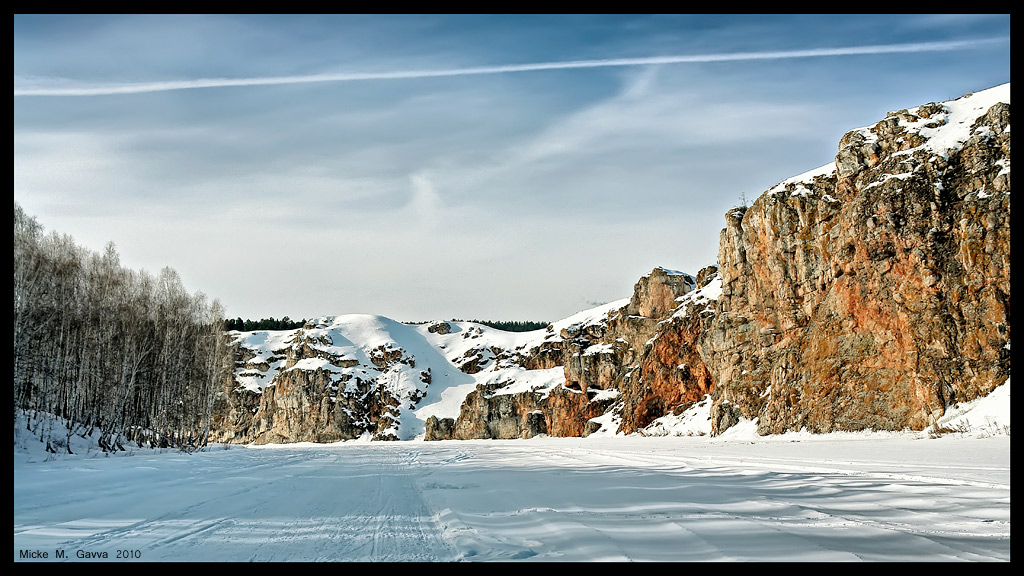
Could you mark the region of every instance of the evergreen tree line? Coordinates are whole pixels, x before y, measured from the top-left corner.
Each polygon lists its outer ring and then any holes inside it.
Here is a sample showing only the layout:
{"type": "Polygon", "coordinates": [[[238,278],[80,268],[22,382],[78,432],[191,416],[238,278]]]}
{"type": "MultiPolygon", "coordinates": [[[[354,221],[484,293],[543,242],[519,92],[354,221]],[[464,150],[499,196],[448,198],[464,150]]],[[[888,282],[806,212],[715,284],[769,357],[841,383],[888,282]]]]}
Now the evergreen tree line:
{"type": "Polygon", "coordinates": [[[214,396],[234,366],[224,329],[222,306],[216,300],[209,304],[203,293],[188,294],[175,270],[166,267],[156,276],[123,268],[112,243],[100,254],[78,247],[70,236],[45,231],[15,203],[14,231],[14,414],[24,409],[30,426],[51,452],[68,450],[70,434],[99,432],[100,446],[107,451],[123,449],[126,441],[191,450],[207,444],[214,396]],[[53,433],[54,417],[62,419],[69,431],[64,439],[53,433]]]}
{"type": "Polygon", "coordinates": [[[227,319],[225,322],[225,329],[229,331],[234,330],[246,332],[260,330],[291,330],[300,328],[306,324],[306,318],[299,321],[292,321],[287,315],[280,319],[276,319],[272,317],[261,319],[258,321],[247,319],[243,321],[240,317],[233,319],[227,319]]]}
{"type": "MultiPolygon", "coordinates": [[[[526,332],[545,328],[550,324],[547,322],[525,321],[487,321],[474,319],[469,321],[505,331],[516,332],[526,332]]],[[[454,319],[451,321],[458,322],[464,320],[454,319]]]]}

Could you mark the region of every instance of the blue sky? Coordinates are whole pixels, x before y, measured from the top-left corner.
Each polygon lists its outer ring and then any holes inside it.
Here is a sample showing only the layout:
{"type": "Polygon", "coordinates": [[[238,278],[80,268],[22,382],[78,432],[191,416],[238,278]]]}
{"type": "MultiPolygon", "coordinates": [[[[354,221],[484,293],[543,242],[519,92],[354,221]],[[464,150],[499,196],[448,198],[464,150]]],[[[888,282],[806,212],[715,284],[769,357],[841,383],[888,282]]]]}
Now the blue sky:
{"type": "Polygon", "coordinates": [[[844,132],[880,120],[887,111],[954,98],[1010,81],[1010,15],[562,15],[327,15],[138,15],[14,16],[14,199],[43,225],[97,251],[113,240],[125,266],[157,272],[164,266],[176,268],[189,288],[220,299],[230,316],[247,318],[372,313],[403,320],[449,318],[553,321],[600,303],[629,296],[638,278],[658,265],[694,273],[715,260],[725,211],[791,176],[830,162],[844,132]]]}

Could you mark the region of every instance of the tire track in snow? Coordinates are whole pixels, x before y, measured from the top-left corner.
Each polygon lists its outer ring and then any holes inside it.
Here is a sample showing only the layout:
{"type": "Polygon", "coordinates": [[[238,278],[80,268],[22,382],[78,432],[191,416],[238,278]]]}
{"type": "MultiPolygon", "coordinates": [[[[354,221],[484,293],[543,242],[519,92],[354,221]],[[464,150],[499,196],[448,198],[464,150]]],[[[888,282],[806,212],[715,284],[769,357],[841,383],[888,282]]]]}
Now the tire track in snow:
{"type": "Polygon", "coordinates": [[[376,495],[378,508],[373,533],[373,555],[371,559],[375,561],[443,561],[453,559],[454,555],[440,535],[440,529],[434,517],[429,511],[414,480],[417,472],[423,469],[415,464],[419,454],[410,454],[403,448],[387,451],[388,457],[381,460],[378,489],[376,495]]]}
{"type": "MultiPolygon", "coordinates": [[[[440,529],[423,502],[413,479],[424,471],[418,463],[418,452],[401,447],[375,446],[345,450],[343,457],[333,452],[332,460],[312,461],[305,472],[277,482],[276,490],[289,492],[297,517],[286,524],[286,530],[310,532],[308,536],[294,539],[286,549],[273,554],[273,559],[281,559],[283,554],[290,553],[296,558],[342,561],[448,561],[455,556],[446,542],[439,537],[440,529]],[[323,482],[326,477],[336,477],[336,482],[323,482]],[[299,503],[293,499],[298,493],[303,495],[299,503]],[[316,524],[316,529],[310,529],[309,524],[316,524]],[[310,548],[303,553],[302,546],[310,548]]],[[[253,558],[259,560],[269,559],[270,553],[253,558]]],[[[284,548],[274,543],[267,543],[273,548],[284,548]]]]}

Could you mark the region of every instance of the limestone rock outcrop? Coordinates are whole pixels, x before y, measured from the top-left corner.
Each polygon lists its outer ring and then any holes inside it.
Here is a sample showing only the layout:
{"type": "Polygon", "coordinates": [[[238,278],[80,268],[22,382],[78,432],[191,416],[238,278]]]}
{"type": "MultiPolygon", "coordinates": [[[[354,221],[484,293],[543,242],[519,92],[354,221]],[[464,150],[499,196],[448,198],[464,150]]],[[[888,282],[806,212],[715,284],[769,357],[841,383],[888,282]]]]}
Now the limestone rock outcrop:
{"type": "Polygon", "coordinates": [[[454,439],[454,426],[455,422],[454,418],[449,417],[439,418],[434,415],[428,417],[425,426],[425,432],[424,441],[450,440],[454,439]]]}
{"type": "Polygon", "coordinates": [[[757,420],[759,434],[775,434],[804,428],[810,431],[922,429],[934,422],[951,403],[981,397],[1006,380],[1010,370],[1010,180],[1009,86],[1005,86],[945,103],[894,112],[873,126],[852,131],[841,139],[835,163],[784,182],[767,191],[748,207],[730,211],[720,238],[719,262],[722,286],[717,315],[702,344],[716,388],[712,414],[717,434],[741,417],[757,420]]]}

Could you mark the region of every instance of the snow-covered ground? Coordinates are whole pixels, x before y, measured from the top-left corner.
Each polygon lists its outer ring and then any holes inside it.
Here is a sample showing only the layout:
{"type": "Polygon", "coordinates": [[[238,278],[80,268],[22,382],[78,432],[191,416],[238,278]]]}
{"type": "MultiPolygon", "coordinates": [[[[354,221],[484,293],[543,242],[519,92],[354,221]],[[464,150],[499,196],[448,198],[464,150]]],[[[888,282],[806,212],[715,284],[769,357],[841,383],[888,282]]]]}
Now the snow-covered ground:
{"type": "Polygon", "coordinates": [[[115,563],[119,553],[140,561],[660,561],[881,561],[1010,560],[1010,483],[1009,382],[987,398],[951,411],[941,423],[947,432],[755,435],[750,424],[740,424],[716,439],[701,434],[699,408],[686,419],[662,422],[661,437],[538,438],[519,440],[365,442],[217,447],[191,454],[141,449],[108,457],[90,447],[85,439],[73,437],[72,454],[51,458],[27,437],[17,433],[14,454],[14,559],[24,561],[31,552],[47,553],[47,560],[83,561],[104,552],[115,563]]]}

